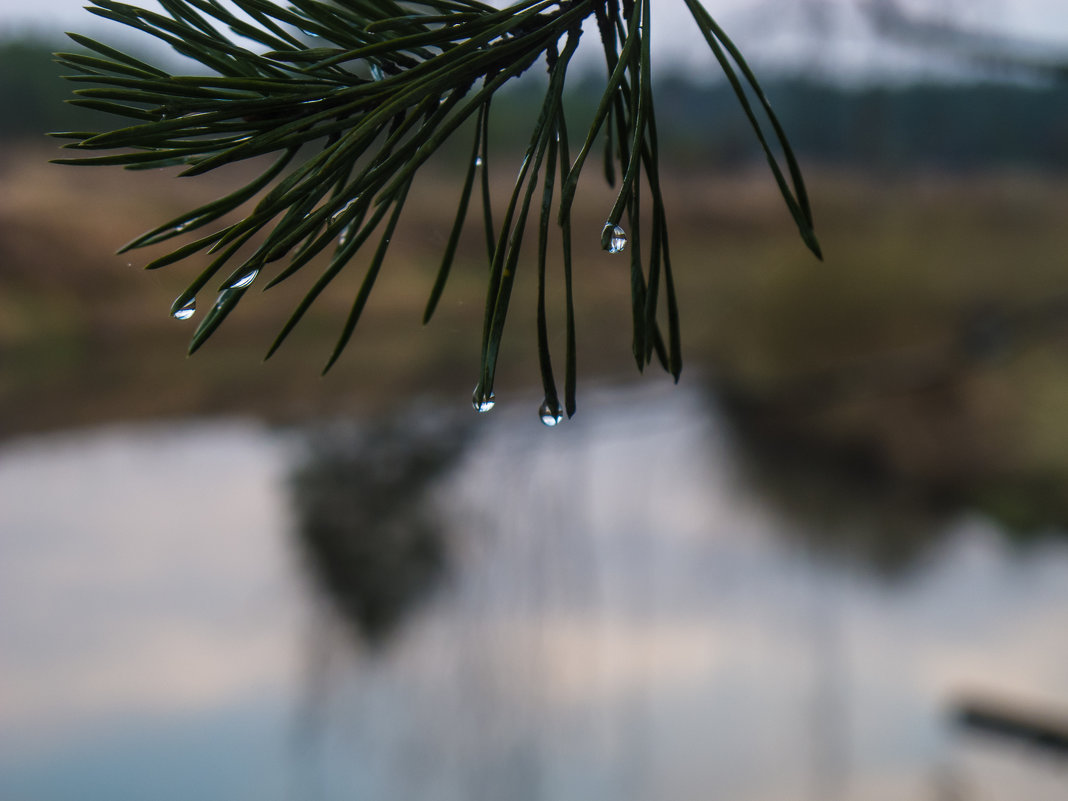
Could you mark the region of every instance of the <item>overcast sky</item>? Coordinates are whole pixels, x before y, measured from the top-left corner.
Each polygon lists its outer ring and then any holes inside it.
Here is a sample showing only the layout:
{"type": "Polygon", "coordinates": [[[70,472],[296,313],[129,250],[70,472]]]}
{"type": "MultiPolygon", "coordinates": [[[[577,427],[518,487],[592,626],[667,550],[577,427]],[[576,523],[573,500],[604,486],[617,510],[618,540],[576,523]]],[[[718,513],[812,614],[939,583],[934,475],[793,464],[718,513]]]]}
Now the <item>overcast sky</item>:
{"type": "MultiPolygon", "coordinates": [[[[805,68],[854,75],[903,73],[907,76],[953,69],[944,59],[931,58],[917,49],[888,43],[873,34],[869,23],[856,7],[865,0],[704,0],[706,6],[753,61],[777,64],[787,69],[805,68]]],[[[998,33],[1053,46],[1068,53],[1068,0],[898,0],[904,7],[948,15],[974,29],[998,33]]],[[[90,32],[114,40],[121,27],[95,18],[83,9],[84,0],[0,0],[0,33],[28,29],[57,36],[64,30],[90,32]]],[[[698,75],[715,73],[714,66],[682,0],[656,0],[654,7],[654,62],[684,68],[698,75]]]]}

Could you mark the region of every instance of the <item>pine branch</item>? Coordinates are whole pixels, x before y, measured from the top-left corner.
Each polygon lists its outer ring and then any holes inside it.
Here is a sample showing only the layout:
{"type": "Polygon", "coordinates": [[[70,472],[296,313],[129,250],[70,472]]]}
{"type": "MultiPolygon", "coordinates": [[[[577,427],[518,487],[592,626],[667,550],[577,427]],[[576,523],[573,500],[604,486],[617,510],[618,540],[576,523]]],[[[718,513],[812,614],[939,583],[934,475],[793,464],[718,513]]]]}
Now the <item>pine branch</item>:
{"type": "MultiPolygon", "coordinates": [[[[73,101],[130,121],[111,131],[58,133],[78,155],[58,163],[143,169],[179,165],[188,177],[272,153],[277,158],[255,180],[224,197],[181,215],[126,244],[124,251],[162,243],[215,224],[215,229],[151,262],[148,269],[163,268],[202,251],[215,257],[171,306],[179,320],[193,317],[200,292],[223,274],[217,299],[192,336],[190,353],[201,347],[271,264],[286,261],[264,288],[275,287],[326,254],[326,266],[267,351],[273,354],[322,292],[382,227],[372,261],[326,369],[332,366],[348,344],[387,255],[391,236],[416,173],[449,138],[471,120],[475,134],[458,209],[423,319],[430,321],[446,284],[472,198],[481,203],[490,264],[475,409],[492,409],[496,367],[529,214],[538,192],[538,351],[545,401],[538,413],[549,426],[576,412],[576,337],[571,275],[571,209],[585,161],[598,142],[605,142],[605,174],[610,183],[622,176],[600,240],[607,251],[619,252],[630,246],[634,354],[640,370],[656,358],[678,380],[681,369],[678,311],[668,244],[667,213],[659,184],[658,147],[650,72],[651,0],[524,0],[500,10],[473,0],[336,0],[294,0],[286,7],[269,0],[161,0],[162,14],[111,0],[94,0],[88,11],[156,38],[208,69],[205,75],[176,75],[78,33],[69,36],[90,53],[57,53],[57,60],[77,72],[68,79],[86,85],[73,101]],[[503,219],[496,224],[490,205],[488,169],[489,109],[494,93],[541,61],[548,73],[548,87],[503,219]],[[589,16],[596,19],[608,75],[603,95],[573,160],[562,103],[568,69],[589,16]],[[567,310],[564,403],[559,400],[549,349],[545,282],[548,232],[553,220],[561,227],[567,310]],[[643,181],[654,208],[647,253],[642,252],[639,219],[643,181]],[[252,210],[231,224],[218,224],[222,217],[258,197],[252,210]],[[238,255],[252,239],[259,243],[249,255],[238,255]],[[666,313],[667,337],[660,329],[660,312],[666,313]]],[[[782,129],[741,53],[697,0],[684,1],[742,105],[805,244],[820,256],[802,175],[782,129]]]]}

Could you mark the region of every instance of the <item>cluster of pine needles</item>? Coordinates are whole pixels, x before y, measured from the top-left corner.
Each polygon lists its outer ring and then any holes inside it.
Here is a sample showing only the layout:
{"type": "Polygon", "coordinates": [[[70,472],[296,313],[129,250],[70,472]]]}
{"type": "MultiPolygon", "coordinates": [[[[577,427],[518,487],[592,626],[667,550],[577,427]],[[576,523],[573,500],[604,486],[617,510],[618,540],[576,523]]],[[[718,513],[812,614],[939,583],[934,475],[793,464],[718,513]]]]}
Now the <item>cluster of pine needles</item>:
{"type": "MultiPolygon", "coordinates": [[[[524,0],[500,9],[472,0],[287,0],[159,0],[163,14],[112,0],[94,0],[88,11],[154,37],[205,68],[202,74],[176,74],[81,34],[68,34],[84,51],[57,54],[58,61],[78,72],[68,78],[86,85],[71,102],[124,118],[123,126],[104,132],[61,132],[71,150],[114,152],[57,160],[80,165],[124,165],[128,170],[177,166],[189,177],[248,159],[273,156],[272,164],[236,191],[166,222],[123,246],[123,252],[183,237],[181,245],[146,266],[155,270],[205,251],[212,258],[176,299],[170,312],[181,320],[194,316],[198,294],[215,281],[219,294],[191,337],[190,353],[205,343],[253,285],[275,286],[313,263],[321,272],[269,347],[272,355],[322,292],[367,244],[378,241],[326,369],[331,367],[348,344],[375,283],[416,173],[450,137],[462,130],[471,136],[470,154],[453,225],[425,310],[424,322],[431,318],[448,279],[473,195],[481,202],[489,266],[478,381],[472,402],[479,411],[493,407],[495,372],[512,291],[532,207],[537,211],[537,346],[545,399],[539,414],[549,426],[576,412],[576,345],[572,282],[571,210],[580,176],[591,151],[603,146],[605,178],[619,191],[606,217],[601,246],[629,253],[634,357],[640,370],[656,358],[677,380],[682,366],[678,311],[668,239],[667,214],[660,188],[650,51],[652,0],[524,0]],[[495,219],[489,181],[490,108],[496,91],[540,62],[548,72],[547,86],[504,217],[495,219]],[[562,101],[567,75],[588,18],[596,20],[608,77],[591,123],[578,137],[569,132],[562,101]],[[563,400],[559,396],[551,359],[546,309],[546,266],[550,226],[560,226],[566,305],[566,344],[563,400]],[[246,203],[251,207],[230,224],[218,222],[246,203]],[[652,213],[641,210],[643,193],[652,213]]],[[[698,0],[684,0],[752,125],[806,245],[820,255],[803,181],[784,134],[746,61],[698,0]]]]}

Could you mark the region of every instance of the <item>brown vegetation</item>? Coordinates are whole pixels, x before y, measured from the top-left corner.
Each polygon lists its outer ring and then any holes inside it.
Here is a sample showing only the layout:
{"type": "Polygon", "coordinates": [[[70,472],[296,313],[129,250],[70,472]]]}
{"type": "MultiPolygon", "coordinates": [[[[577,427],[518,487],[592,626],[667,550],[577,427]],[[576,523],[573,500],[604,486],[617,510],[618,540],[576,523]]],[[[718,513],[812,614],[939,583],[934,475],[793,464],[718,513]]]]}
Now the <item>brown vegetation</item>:
{"type": "MultiPolygon", "coordinates": [[[[710,380],[758,430],[859,454],[882,470],[999,508],[1005,516],[1027,517],[1021,498],[1041,490],[1054,517],[1068,519],[1060,489],[1068,485],[1068,242],[1066,182],[1058,177],[1004,173],[957,177],[914,175],[887,180],[839,173],[810,176],[826,263],[815,263],[803,249],[768,175],[677,175],[668,180],[667,193],[683,315],[684,381],[710,380]]],[[[324,380],[317,377],[361,277],[358,264],[325,296],[272,361],[260,362],[274,334],[313,276],[299,276],[267,293],[255,293],[192,360],[183,357],[191,326],[167,317],[168,305],[198,268],[192,264],[139,273],[145,254],[111,255],[119,244],[229,184],[117,171],[47,165],[48,151],[26,148],[5,154],[0,176],[0,435],[144,417],[244,413],[279,419],[371,410],[424,394],[465,405],[477,370],[485,258],[475,217],[438,314],[425,330],[419,322],[455,204],[456,182],[445,175],[417,186],[384,274],[345,357],[324,380]]],[[[579,193],[583,217],[577,219],[580,410],[584,383],[631,376],[627,270],[621,260],[596,249],[608,193],[592,184],[579,193]]],[[[531,273],[513,302],[498,385],[500,399],[537,384],[531,273]]],[[[557,261],[552,277],[562,360],[562,278],[557,261]]]]}

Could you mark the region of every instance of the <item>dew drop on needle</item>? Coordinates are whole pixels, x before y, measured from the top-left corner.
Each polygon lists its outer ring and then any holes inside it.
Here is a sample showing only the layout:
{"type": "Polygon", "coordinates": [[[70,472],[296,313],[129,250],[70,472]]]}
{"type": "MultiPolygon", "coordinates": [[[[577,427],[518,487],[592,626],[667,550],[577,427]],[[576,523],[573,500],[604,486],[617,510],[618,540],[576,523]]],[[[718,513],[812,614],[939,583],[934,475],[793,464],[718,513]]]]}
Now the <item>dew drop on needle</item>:
{"type": "Polygon", "coordinates": [[[539,416],[542,423],[548,427],[555,427],[563,420],[563,414],[558,404],[552,404],[549,400],[545,400],[539,408],[539,416]]]}
{"type": "Polygon", "coordinates": [[[607,238],[607,252],[614,254],[623,252],[629,242],[625,230],[621,227],[608,222],[606,223],[602,232],[602,242],[606,237],[606,232],[610,232],[607,238]]]}
{"type": "Polygon", "coordinates": [[[491,390],[488,394],[482,390],[480,385],[474,391],[472,398],[472,403],[473,407],[477,412],[482,413],[490,411],[495,405],[495,395],[491,390]]]}
{"type": "Polygon", "coordinates": [[[172,312],[172,316],[176,319],[181,320],[187,320],[194,316],[196,309],[196,302],[195,298],[192,298],[183,305],[172,312]]]}

